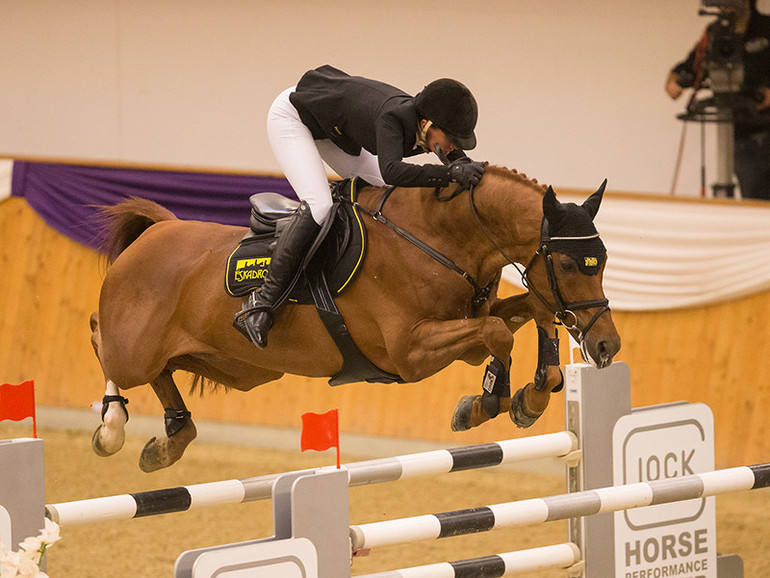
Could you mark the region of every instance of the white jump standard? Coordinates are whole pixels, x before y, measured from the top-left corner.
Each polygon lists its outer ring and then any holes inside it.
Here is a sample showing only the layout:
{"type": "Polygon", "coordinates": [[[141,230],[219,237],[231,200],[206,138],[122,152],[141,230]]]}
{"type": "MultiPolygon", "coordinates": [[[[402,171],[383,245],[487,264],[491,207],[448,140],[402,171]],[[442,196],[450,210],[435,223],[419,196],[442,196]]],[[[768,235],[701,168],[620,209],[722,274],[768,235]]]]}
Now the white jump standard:
{"type": "Polygon", "coordinates": [[[342,578],[351,576],[351,555],[381,546],[489,531],[497,528],[569,519],[569,539],[563,544],[371,574],[363,578],[490,578],[551,567],[566,569],[571,577],[598,578],[642,576],[687,575],[677,569],[693,567],[702,578],[743,578],[740,557],[717,557],[714,494],[770,487],[770,463],[714,471],[713,442],[713,414],[705,404],[678,403],[631,410],[630,403],[630,375],[624,363],[617,363],[600,371],[583,363],[565,367],[565,432],[347,464],[340,469],[329,467],[54,504],[43,507],[42,440],[11,440],[0,443],[0,463],[12,464],[0,478],[0,541],[10,544],[36,532],[42,525],[43,513],[64,526],[185,511],[198,507],[273,498],[274,537],[183,552],[177,559],[174,571],[175,578],[226,578],[247,572],[250,578],[342,578]],[[544,458],[561,458],[567,465],[568,494],[351,526],[349,519],[349,487],[544,458]],[[40,481],[27,487],[13,480],[40,481]]]}

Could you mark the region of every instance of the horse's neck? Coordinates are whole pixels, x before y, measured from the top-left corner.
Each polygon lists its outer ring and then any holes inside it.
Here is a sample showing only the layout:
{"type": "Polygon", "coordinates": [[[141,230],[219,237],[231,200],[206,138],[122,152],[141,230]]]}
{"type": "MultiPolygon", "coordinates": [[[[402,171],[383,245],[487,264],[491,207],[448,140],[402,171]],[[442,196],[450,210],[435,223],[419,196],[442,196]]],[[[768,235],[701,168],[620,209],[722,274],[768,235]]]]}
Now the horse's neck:
{"type": "MultiPolygon", "coordinates": [[[[527,262],[537,247],[541,217],[542,193],[528,181],[507,177],[505,173],[489,173],[475,189],[474,199],[477,215],[472,210],[467,190],[452,199],[442,202],[436,200],[433,189],[397,189],[389,196],[382,213],[390,220],[457,262],[481,275],[488,275],[508,264],[499,249],[517,262],[527,262]]],[[[385,189],[366,189],[361,202],[371,210],[377,209],[385,189]]],[[[440,198],[448,198],[458,185],[453,184],[440,192],[440,198]]]]}
{"type": "MultiPolygon", "coordinates": [[[[383,216],[394,224],[408,232],[433,249],[445,255],[473,275],[479,273],[479,264],[487,258],[483,251],[490,252],[491,246],[484,241],[482,232],[475,223],[469,207],[467,192],[445,202],[436,201],[434,188],[397,188],[388,197],[382,209],[383,216]]],[[[371,211],[377,210],[380,205],[385,189],[379,188],[367,188],[362,191],[360,197],[361,204],[371,211]]],[[[441,191],[441,197],[448,197],[457,185],[441,191]]]]}
{"type": "Polygon", "coordinates": [[[454,197],[450,198],[457,185],[453,184],[436,194],[434,189],[404,189],[398,200],[402,201],[398,208],[399,218],[411,221],[413,227],[428,239],[441,246],[457,249],[480,245],[482,233],[479,229],[471,212],[467,191],[454,197]]]}
{"type": "Polygon", "coordinates": [[[542,220],[542,192],[538,186],[525,178],[490,172],[477,187],[474,193],[474,201],[479,217],[485,228],[507,255],[518,262],[527,262],[537,248],[540,237],[540,228],[542,220]]]}

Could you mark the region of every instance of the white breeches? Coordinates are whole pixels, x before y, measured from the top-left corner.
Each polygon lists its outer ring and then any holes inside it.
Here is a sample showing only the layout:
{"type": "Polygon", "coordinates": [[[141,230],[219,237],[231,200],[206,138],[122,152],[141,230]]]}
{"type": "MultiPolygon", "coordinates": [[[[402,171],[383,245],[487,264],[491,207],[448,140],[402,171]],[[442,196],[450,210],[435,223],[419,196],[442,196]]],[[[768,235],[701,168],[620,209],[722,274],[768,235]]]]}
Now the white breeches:
{"type": "Polygon", "coordinates": [[[270,107],[267,119],[267,132],[271,148],[281,169],[299,198],[308,204],[314,219],[318,225],[323,223],[330,211],[332,203],[325,163],[342,178],[361,177],[372,185],[381,186],[385,185],[381,175],[377,157],[363,149],[358,156],[349,155],[333,144],[331,140],[314,140],[310,131],[302,122],[297,111],[289,100],[289,96],[296,88],[291,87],[280,94],[270,107]]]}

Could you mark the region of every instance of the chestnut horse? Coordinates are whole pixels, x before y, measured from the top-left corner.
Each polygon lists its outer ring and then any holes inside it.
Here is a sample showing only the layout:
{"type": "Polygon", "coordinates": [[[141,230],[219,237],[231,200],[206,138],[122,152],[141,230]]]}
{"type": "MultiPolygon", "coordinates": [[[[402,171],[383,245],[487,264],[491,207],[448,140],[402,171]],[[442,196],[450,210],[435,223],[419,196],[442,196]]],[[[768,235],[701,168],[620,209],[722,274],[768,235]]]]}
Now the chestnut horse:
{"type": "MultiPolygon", "coordinates": [[[[463,431],[506,411],[521,428],[530,425],[546,409],[551,391],[562,387],[554,322],[556,317],[580,343],[585,358],[599,368],[608,366],[621,346],[603,291],[604,248],[591,222],[599,207],[604,185],[582,205],[558,202],[553,192],[514,170],[490,166],[473,191],[391,188],[363,187],[358,198],[358,208],[399,227],[389,227],[365,217],[369,248],[361,272],[336,302],[359,349],[376,367],[414,383],[435,374],[458,359],[477,366],[491,356],[481,395],[462,397],[452,418],[452,429],[463,431]],[[536,378],[511,397],[508,379],[514,331],[533,318],[538,327],[541,357],[536,378]],[[500,300],[495,297],[503,266],[517,265],[529,292],[500,300]],[[393,229],[410,233],[431,249],[420,250],[393,229]],[[587,245],[594,248],[586,256],[569,248],[587,245]]],[[[102,286],[98,311],[91,316],[92,342],[107,382],[102,421],[92,440],[95,453],[108,456],[122,448],[127,414],[120,390],[150,383],[165,410],[166,437],[151,439],[142,451],[140,466],[143,471],[154,471],[177,462],[197,432],[171,374],[176,370],[188,371],[203,380],[243,391],[280,378],[284,373],[327,378],[338,373],[344,360],[312,305],[287,304],[271,333],[269,346],[261,351],[234,329],[231,322],[241,303],[223,292],[224,265],[246,229],[213,223],[181,220],[152,201],[132,199],[105,209],[109,266],[102,286]]]]}

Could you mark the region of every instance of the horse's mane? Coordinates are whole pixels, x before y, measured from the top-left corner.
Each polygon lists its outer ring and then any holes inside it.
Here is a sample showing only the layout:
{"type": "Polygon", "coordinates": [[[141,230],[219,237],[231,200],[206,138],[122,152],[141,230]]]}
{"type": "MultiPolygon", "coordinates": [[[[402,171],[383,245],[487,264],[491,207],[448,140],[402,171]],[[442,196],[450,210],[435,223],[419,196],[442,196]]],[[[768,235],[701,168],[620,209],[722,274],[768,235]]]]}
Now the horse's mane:
{"type": "Polygon", "coordinates": [[[106,255],[109,265],[149,227],[157,222],[177,219],[174,214],[160,205],[152,201],[137,197],[132,197],[127,200],[115,205],[98,207],[98,216],[100,231],[100,251],[106,255]]]}
{"type": "Polygon", "coordinates": [[[525,185],[533,188],[543,194],[547,191],[547,186],[538,183],[537,179],[529,179],[526,174],[518,172],[516,169],[509,169],[503,166],[490,165],[485,168],[485,174],[489,173],[490,174],[499,176],[525,185]]]}

